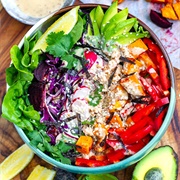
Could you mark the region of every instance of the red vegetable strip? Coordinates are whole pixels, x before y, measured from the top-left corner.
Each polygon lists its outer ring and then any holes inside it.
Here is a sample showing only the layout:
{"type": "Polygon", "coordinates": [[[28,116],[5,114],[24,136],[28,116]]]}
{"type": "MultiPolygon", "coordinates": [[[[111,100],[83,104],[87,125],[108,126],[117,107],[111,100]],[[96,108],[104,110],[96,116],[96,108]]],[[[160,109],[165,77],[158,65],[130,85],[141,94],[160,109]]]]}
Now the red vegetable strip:
{"type": "Polygon", "coordinates": [[[152,121],[152,119],[148,116],[146,116],[144,117],[133,125],[129,127],[126,131],[119,133],[120,136],[123,140],[128,138],[138,131],[139,130],[144,128],[142,127],[144,127],[152,121]]]}
{"type": "Polygon", "coordinates": [[[170,84],[170,80],[168,76],[168,70],[166,64],[166,62],[160,49],[157,44],[156,44],[151,40],[148,38],[144,38],[143,40],[146,45],[148,46],[149,50],[155,53],[157,61],[159,64],[159,66],[160,78],[163,89],[163,90],[167,90],[169,89],[171,85],[170,84]]]}
{"type": "Polygon", "coordinates": [[[108,161],[100,161],[93,159],[88,159],[80,158],[76,158],[75,164],[76,166],[93,167],[105,166],[109,164],[108,161]]]}
{"type": "Polygon", "coordinates": [[[162,85],[162,86],[164,90],[168,90],[171,86],[169,77],[168,76],[168,69],[167,69],[165,61],[163,57],[161,58],[162,60],[160,62],[160,78],[162,85]]]}
{"type": "Polygon", "coordinates": [[[155,104],[153,103],[141,109],[133,114],[131,118],[132,118],[133,122],[135,122],[135,123],[142,119],[144,117],[149,115],[155,108],[155,104]]]}
{"type": "Polygon", "coordinates": [[[146,143],[142,140],[138,141],[140,142],[134,144],[128,145],[126,145],[126,147],[131,154],[134,154],[143,148],[147,143],[146,143]]]}
{"type": "Polygon", "coordinates": [[[118,148],[116,147],[121,145],[121,144],[119,140],[113,139],[106,139],[106,143],[110,146],[115,149],[118,148]]]}
{"type": "Polygon", "coordinates": [[[166,97],[159,99],[155,104],[156,108],[159,108],[167,104],[169,104],[169,98],[167,97],[166,97]]]}
{"type": "Polygon", "coordinates": [[[148,55],[153,62],[156,66],[158,68],[156,68],[158,71],[159,65],[157,61],[155,53],[151,51],[148,49],[147,52],[148,55]]]}
{"type": "Polygon", "coordinates": [[[161,88],[162,88],[160,82],[160,78],[158,74],[154,68],[152,67],[148,67],[147,70],[155,84],[161,88]]]}
{"type": "Polygon", "coordinates": [[[117,163],[118,162],[125,157],[125,151],[126,153],[125,149],[120,149],[118,150],[117,150],[113,152],[107,154],[107,156],[108,160],[112,163],[117,163]]]}
{"type": "Polygon", "coordinates": [[[153,86],[150,86],[152,85],[148,83],[145,78],[141,77],[140,76],[140,80],[144,88],[150,95],[154,101],[156,101],[160,98],[157,93],[153,86]]]}
{"type": "Polygon", "coordinates": [[[167,111],[167,108],[166,108],[155,118],[154,122],[155,126],[155,130],[158,131],[160,128],[163,122],[165,115],[167,111]]]}
{"type": "Polygon", "coordinates": [[[153,129],[152,125],[148,125],[146,126],[142,129],[141,129],[132,135],[127,139],[125,139],[124,143],[127,144],[133,144],[139,141],[149,134],[150,134],[150,133],[152,130],[153,129]]]}

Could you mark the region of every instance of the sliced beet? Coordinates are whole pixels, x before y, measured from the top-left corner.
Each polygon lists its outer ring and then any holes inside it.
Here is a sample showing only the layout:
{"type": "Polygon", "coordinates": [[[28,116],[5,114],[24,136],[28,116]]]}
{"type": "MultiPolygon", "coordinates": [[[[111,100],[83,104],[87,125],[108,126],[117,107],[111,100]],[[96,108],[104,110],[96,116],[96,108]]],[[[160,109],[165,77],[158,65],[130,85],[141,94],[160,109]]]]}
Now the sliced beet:
{"type": "Polygon", "coordinates": [[[29,96],[29,100],[32,105],[33,105],[34,109],[38,111],[42,110],[43,106],[43,97],[45,86],[45,84],[41,82],[35,81],[33,81],[29,87],[28,90],[29,96]]]}
{"type": "Polygon", "coordinates": [[[152,10],[150,12],[150,18],[152,22],[158,26],[163,28],[167,28],[171,27],[173,23],[170,22],[165,18],[161,15],[162,14],[156,11],[152,10]]]}
{"type": "Polygon", "coordinates": [[[37,80],[39,81],[43,81],[48,69],[49,69],[49,65],[45,63],[47,62],[43,61],[39,64],[39,65],[34,71],[34,75],[37,80]]]}

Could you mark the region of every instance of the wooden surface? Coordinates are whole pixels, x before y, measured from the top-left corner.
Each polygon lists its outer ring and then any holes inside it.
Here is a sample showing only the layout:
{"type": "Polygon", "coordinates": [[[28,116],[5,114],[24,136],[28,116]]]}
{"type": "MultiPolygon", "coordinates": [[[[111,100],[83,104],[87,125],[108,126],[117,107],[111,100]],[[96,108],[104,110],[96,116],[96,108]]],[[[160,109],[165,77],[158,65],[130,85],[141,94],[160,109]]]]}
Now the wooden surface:
{"type": "MultiPolygon", "coordinates": [[[[5,74],[5,70],[9,65],[10,62],[9,51],[12,45],[19,43],[21,39],[24,35],[32,26],[25,25],[17,21],[8,15],[6,11],[3,9],[0,3],[0,115],[1,113],[1,106],[2,102],[6,89],[5,74]]],[[[174,68],[176,79],[177,87],[176,91],[177,95],[177,100],[175,112],[171,123],[167,131],[158,145],[159,146],[167,145],[171,145],[179,156],[180,159],[180,120],[179,121],[180,115],[180,70],[174,68]]],[[[23,144],[23,142],[14,128],[13,124],[0,117],[0,163],[9,155],[19,147],[23,144]]],[[[40,164],[47,167],[51,166],[39,158],[40,157],[35,156],[29,165],[18,175],[13,180],[25,180],[33,169],[35,165],[40,164]]],[[[134,168],[134,165],[122,170],[114,173],[119,180],[131,180],[132,172],[134,168]]],[[[180,160],[179,161],[179,174],[180,172],[180,160]]],[[[180,180],[180,174],[178,178],[180,180]]],[[[80,2],[76,2],[76,4],[80,2]]]]}

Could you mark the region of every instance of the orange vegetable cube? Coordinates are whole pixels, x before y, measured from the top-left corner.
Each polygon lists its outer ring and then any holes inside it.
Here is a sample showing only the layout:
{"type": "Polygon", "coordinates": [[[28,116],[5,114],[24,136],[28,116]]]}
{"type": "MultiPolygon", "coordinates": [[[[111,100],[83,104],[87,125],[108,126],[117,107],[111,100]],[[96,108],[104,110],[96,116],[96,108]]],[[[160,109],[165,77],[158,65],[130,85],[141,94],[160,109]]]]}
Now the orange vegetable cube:
{"type": "Polygon", "coordinates": [[[145,64],[148,68],[150,66],[154,68],[155,69],[157,69],[157,67],[154,63],[146,52],[142,53],[138,58],[140,60],[144,61],[145,64]]]}
{"type": "Polygon", "coordinates": [[[175,13],[173,8],[172,4],[168,3],[162,8],[161,7],[161,12],[163,17],[174,20],[178,20],[178,18],[175,13]]]}
{"type": "Polygon", "coordinates": [[[134,61],[135,64],[133,64],[126,62],[124,63],[122,72],[127,75],[132,74],[136,72],[139,72],[143,69],[144,65],[141,61],[137,60],[134,61]]]}
{"type": "Polygon", "coordinates": [[[178,3],[174,3],[173,6],[175,12],[178,17],[179,21],[180,19],[180,2],[176,2],[178,3]]]}
{"type": "Polygon", "coordinates": [[[112,124],[116,123],[119,124],[120,128],[121,127],[123,126],[122,121],[119,115],[118,116],[117,114],[113,116],[110,122],[112,124]]]}
{"type": "Polygon", "coordinates": [[[80,136],[77,142],[76,143],[76,150],[81,153],[86,154],[88,154],[89,153],[91,149],[93,144],[93,140],[92,137],[88,136],[80,136]]]}
{"type": "Polygon", "coordinates": [[[121,79],[120,81],[121,85],[125,88],[128,93],[131,94],[136,97],[143,96],[147,95],[146,94],[138,77],[135,73],[127,77],[121,79]]]}
{"type": "Polygon", "coordinates": [[[137,58],[139,55],[147,50],[148,50],[148,48],[142,40],[143,39],[139,39],[135,41],[129,45],[128,44],[128,48],[130,52],[133,56],[135,58],[137,58]]]}

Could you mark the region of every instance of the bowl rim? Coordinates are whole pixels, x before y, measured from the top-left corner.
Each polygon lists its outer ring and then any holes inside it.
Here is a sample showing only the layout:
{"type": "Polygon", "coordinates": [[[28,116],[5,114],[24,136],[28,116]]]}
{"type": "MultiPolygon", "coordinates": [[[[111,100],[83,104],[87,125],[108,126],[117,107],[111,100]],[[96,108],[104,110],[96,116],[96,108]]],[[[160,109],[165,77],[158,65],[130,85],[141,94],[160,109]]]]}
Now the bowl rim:
{"type": "MultiPolygon", "coordinates": [[[[97,167],[81,167],[73,165],[64,164],[55,160],[35,147],[30,144],[30,141],[22,129],[15,125],[15,127],[18,133],[25,143],[33,150],[35,154],[44,160],[52,165],[67,171],[74,173],[83,174],[85,174],[92,173],[90,174],[108,173],[117,171],[125,168],[136,163],[151,151],[152,151],[161,139],[162,137],[165,133],[172,119],[175,108],[176,100],[175,83],[175,79],[174,70],[171,63],[170,59],[164,47],[157,36],[156,35],[145,23],[138,18],[134,16],[129,13],[128,17],[134,17],[138,19],[139,24],[150,33],[151,37],[158,45],[162,51],[163,54],[166,60],[169,72],[169,75],[171,80],[170,97],[170,101],[167,113],[163,123],[161,127],[154,137],[152,138],[148,144],[139,151],[133,155],[117,163],[108,165],[107,166],[97,167]]],[[[53,15],[48,16],[44,18],[39,21],[27,32],[20,42],[18,46],[21,48],[23,44],[25,35],[26,37],[33,35],[33,34],[38,27],[42,28],[43,23],[45,22],[50,18],[56,15],[59,15],[68,11],[74,7],[76,6],[80,6],[80,8],[92,8],[98,6],[96,5],[101,5],[103,9],[107,9],[109,7],[108,5],[98,4],[81,4],[79,5],[74,5],[63,8],[53,15]]]]}

